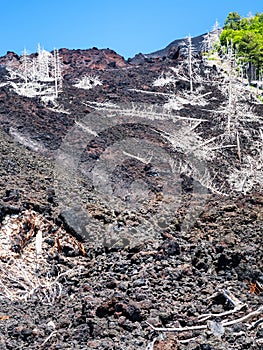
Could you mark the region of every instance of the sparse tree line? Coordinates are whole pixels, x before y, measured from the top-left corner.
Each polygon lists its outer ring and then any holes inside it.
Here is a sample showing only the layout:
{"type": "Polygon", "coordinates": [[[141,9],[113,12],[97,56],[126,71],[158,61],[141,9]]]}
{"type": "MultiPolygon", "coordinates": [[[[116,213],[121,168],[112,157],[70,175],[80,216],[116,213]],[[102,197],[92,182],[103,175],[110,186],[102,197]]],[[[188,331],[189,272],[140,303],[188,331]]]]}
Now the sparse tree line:
{"type": "Polygon", "coordinates": [[[38,53],[35,55],[29,55],[25,49],[21,58],[21,62],[19,66],[15,68],[11,67],[7,67],[9,74],[9,82],[16,93],[23,96],[32,97],[40,96],[42,100],[47,101],[56,99],[62,90],[62,65],[58,50],[55,49],[52,53],[42,49],[39,44],[38,49],[38,53]]]}
{"type": "MultiPolygon", "coordinates": [[[[62,60],[57,49],[54,49],[53,52],[49,52],[43,49],[38,44],[38,53],[29,55],[25,49],[21,57],[19,65],[14,67],[10,65],[6,67],[9,74],[7,78],[8,82],[3,85],[9,84],[17,94],[31,98],[39,96],[43,102],[52,102],[56,105],[56,100],[58,96],[63,90],[63,73],[62,75],[63,65],[62,60]]],[[[98,85],[102,85],[102,83],[96,75],[86,75],[78,79],[73,86],[83,89],[91,89],[98,85]]]]}
{"type": "MultiPolygon", "coordinates": [[[[262,183],[262,121],[250,108],[246,101],[251,98],[254,103],[259,103],[257,97],[261,91],[262,83],[262,75],[257,74],[257,90],[253,90],[255,94],[251,94],[251,89],[247,87],[247,78],[249,84],[248,72],[242,67],[245,65],[256,68],[247,56],[247,61],[238,54],[236,45],[230,39],[226,42],[226,46],[221,45],[221,35],[225,33],[217,27],[205,36],[203,43],[203,59],[196,51],[190,36],[184,41],[184,60],[179,61],[177,67],[170,67],[170,71],[164,73],[152,83],[155,88],[165,87],[170,89],[170,94],[161,92],[161,94],[167,97],[167,102],[163,105],[166,110],[177,112],[188,106],[198,106],[209,115],[209,118],[216,118],[223,132],[217,136],[202,142],[197,151],[208,161],[207,154],[213,158],[220,152],[228,163],[230,154],[236,153],[236,164],[229,162],[230,175],[225,178],[225,174],[217,174],[221,178],[220,183],[227,182],[232,189],[245,193],[262,183]],[[207,107],[212,92],[205,92],[205,86],[213,86],[225,97],[225,101],[219,110],[211,110],[207,107]],[[182,91],[176,87],[178,80],[186,83],[186,88],[182,91]],[[252,123],[258,127],[251,128],[252,123]]],[[[206,186],[216,193],[217,188],[213,186],[211,174],[207,178],[206,186]]],[[[218,191],[224,194],[224,187],[218,191]]]]}
{"type": "Polygon", "coordinates": [[[253,83],[257,86],[259,81],[262,88],[263,62],[263,14],[257,14],[254,16],[249,16],[248,18],[242,17],[236,12],[231,12],[227,17],[222,31],[220,35],[220,40],[216,47],[220,57],[222,57],[231,53],[233,61],[240,75],[240,77],[248,79],[249,84],[253,83]]]}
{"type": "Polygon", "coordinates": [[[182,44],[185,46],[185,56],[188,68],[187,79],[189,83],[189,89],[191,93],[194,91],[194,83],[198,82],[194,76],[194,68],[197,73],[196,77],[200,78],[200,73],[204,72],[202,65],[202,60],[213,61],[223,68],[229,77],[229,80],[237,78],[248,85],[257,88],[256,93],[260,97],[260,92],[263,88],[263,14],[257,14],[253,17],[243,18],[242,19],[238,13],[234,12],[227,16],[223,29],[221,30],[217,21],[210,32],[205,35],[201,47],[201,52],[196,50],[189,35],[182,44]]]}

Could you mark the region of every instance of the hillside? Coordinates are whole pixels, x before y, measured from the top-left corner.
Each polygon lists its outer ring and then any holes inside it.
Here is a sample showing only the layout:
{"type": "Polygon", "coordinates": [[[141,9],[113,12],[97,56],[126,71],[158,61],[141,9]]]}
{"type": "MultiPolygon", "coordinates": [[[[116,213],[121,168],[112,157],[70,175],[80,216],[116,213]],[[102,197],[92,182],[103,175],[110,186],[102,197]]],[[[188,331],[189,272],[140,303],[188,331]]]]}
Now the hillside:
{"type": "MultiPolygon", "coordinates": [[[[39,49],[37,54],[19,56],[11,52],[0,58],[0,174],[0,218],[1,222],[0,261],[1,349],[181,349],[260,349],[263,343],[262,318],[263,273],[262,269],[263,183],[263,105],[257,97],[258,93],[237,78],[228,63],[220,60],[205,60],[193,52],[189,70],[189,57],[183,52],[176,54],[180,41],[176,41],[160,52],[126,61],[111,49],[68,50],[64,48],[52,53],[39,49]],[[162,328],[177,328],[172,333],[162,328]]],[[[200,42],[201,37],[193,40],[193,45],[200,42]]]]}

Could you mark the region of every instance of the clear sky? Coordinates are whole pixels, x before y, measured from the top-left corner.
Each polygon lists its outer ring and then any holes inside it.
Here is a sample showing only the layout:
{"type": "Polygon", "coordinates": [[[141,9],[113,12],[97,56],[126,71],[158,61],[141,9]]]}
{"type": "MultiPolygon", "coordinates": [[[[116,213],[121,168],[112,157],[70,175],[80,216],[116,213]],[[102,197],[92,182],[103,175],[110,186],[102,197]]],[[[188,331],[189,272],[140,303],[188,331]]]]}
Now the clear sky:
{"type": "Polygon", "coordinates": [[[85,49],[95,46],[99,48],[111,48],[126,58],[131,57],[140,52],[149,53],[165,47],[173,40],[183,38],[189,34],[193,36],[202,34],[210,30],[217,19],[222,27],[228,13],[234,11],[239,12],[241,16],[246,16],[250,13],[263,12],[263,0],[151,0],[28,0],[0,0],[0,57],[8,51],[14,51],[20,55],[25,47],[30,52],[36,52],[38,42],[47,50],[64,47],[72,49],[77,48],[85,49]]]}

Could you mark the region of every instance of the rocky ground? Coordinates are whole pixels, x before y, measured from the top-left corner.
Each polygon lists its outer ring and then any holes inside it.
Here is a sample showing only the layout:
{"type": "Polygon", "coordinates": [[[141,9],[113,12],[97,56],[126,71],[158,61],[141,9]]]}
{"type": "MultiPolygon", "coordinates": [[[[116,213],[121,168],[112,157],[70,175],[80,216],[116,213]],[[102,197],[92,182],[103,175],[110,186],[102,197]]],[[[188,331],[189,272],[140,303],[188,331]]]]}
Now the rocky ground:
{"type": "Polygon", "coordinates": [[[63,91],[55,102],[44,102],[38,97],[31,98],[16,94],[8,82],[8,68],[20,66],[20,58],[13,53],[1,58],[0,93],[0,206],[1,235],[0,240],[0,349],[132,349],[158,350],[181,349],[205,350],[212,349],[261,349],[263,345],[262,310],[263,280],[262,259],[263,196],[262,187],[262,105],[237,79],[233,85],[236,92],[229,108],[228,82],[223,68],[198,61],[193,95],[189,95],[186,61],[182,58],[160,57],[129,63],[111,50],[59,50],[63,63],[63,91]],[[86,90],[73,85],[86,74],[98,77],[102,84],[86,90]],[[110,189],[90,175],[99,172],[112,183],[110,189]],[[137,152],[136,143],[141,147],[140,139],[151,144],[150,152],[137,152]],[[169,85],[152,84],[160,77],[166,78],[174,78],[169,85]],[[173,159],[174,172],[168,171],[164,153],[173,159]],[[147,191],[141,187],[132,187],[134,182],[147,184],[147,191]],[[171,204],[179,198],[181,202],[174,208],[171,204]]]}

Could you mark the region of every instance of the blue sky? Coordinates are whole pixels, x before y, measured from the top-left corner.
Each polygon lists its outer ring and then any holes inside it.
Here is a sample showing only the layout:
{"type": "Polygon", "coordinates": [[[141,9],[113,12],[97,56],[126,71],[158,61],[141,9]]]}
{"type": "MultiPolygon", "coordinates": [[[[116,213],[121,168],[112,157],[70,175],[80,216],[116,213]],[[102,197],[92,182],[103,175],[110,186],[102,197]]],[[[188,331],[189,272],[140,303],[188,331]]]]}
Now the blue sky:
{"type": "Polygon", "coordinates": [[[189,35],[195,36],[209,31],[217,19],[222,26],[228,13],[232,11],[238,11],[242,16],[246,16],[250,13],[263,12],[263,0],[172,0],[65,0],[0,0],[0,57],[8,51],[14,51],[20,55],[25,47],[30,52],[35,52],[38,44],[48,50],[55,48],[89,48],[95,46],[99,48],[111,48],[126,58],[134,56],[137,52],[149,53],[164,47],[174,40],[189,35]]]}

